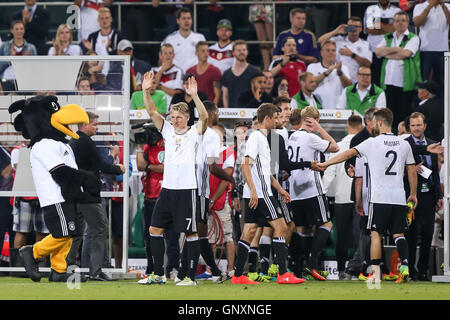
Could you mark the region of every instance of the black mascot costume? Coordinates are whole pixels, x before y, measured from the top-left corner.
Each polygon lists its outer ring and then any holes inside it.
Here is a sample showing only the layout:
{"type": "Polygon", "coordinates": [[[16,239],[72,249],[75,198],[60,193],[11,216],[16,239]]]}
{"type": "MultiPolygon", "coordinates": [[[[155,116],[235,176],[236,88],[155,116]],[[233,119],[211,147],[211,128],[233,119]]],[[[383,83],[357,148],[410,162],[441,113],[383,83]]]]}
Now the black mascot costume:
{"type": "Polygon", "coordinates": [[[30,162],[37,195],[41,206],[44,212],[44,219],[50,233],[47,237],[33,245],[20,248],[19,253],[23,260],[27,274],[33,281],[38,282],[41,278],[38,267],[38,260],[50,254],[51,268],[49,281],[59,282],[68,281],[66,257],[70,250],[73,236],[80,233],[76,217],[76,203],[85,203],[98,202],[100,194],[101,181],[92,174],[82,170],[78,170],[72,150],[67,143],[66,134],[78,140],[78,135],[71,130],[69,125],[89,122],[87,113],[79,106],[72,104],[60,107],[56,96],[36,96],[25,100],[21,100],[14,103],[8,108],[10,113],[21,111],[14,119],[14,127],[25,138],[30,140],[30,162]]]}

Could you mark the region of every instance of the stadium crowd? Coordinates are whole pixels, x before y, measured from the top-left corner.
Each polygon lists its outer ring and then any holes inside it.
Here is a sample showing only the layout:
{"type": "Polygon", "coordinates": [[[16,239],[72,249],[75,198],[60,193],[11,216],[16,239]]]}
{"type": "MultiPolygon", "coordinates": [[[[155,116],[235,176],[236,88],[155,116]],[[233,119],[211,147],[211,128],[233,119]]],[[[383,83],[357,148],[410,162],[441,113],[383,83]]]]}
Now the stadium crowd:
{"type": "MultiPolygon", "coordinates": [[[[218,283],[230,279],[235,283],[282,281],[278,275],[287,275],[287,283],[301,283],[302,278],[324,280],[328,277],[320,258],[333,228],[337,228],[336,255],[340,280],[348,280],[354,276],[367,280],[370,264],[370,236],[366,226],[369,214],[361,181],[366,176],[364,165],[353,159],[319,174],[315,162],[331,158],[331,153],[341,153],[376,135],[378,120],[393,127],[392,132],[411,144],[418,181],[415,215],[405,236],[409,253],[402,264],[409,266],[410,278],[429,281],[431,273],[428,264],[431,247],[436,245],[442,219],[443,169],[442,149],[437,146],[443,139],[444,52],[448,51],[450,5],[441,0],[400,1],[399,7],[386,0],[367,6],[363,16],[349,16],[347,22],[329,30],[318,18],[329,11],[313,3],[292,8],[283,18],[289,21],[291,27],[272,38],[273,16],[270,5],[252,4],[247,17],[254,27],[260,46],[260,64],[249,64],[249,47],[245,39],[233,39],[233,32],[236,22],[232,9],[212,3],[201,10],[202,22],[208,25],[208,36],[192,31],[193,15],[188,0],[183,7],[165,6],[163,11],[156,0],[146,11],[139,6],[128,6],[124,16],[124,30],[114,29],[111,1],[75,0],[81,10],[81,27],[76,41],[70,25],[60,24],[49,48],[46,44],[50,19],[49,13],[34,0],[25,0],[24,8],[10,19],[11,39],[0,39],[0,56],[48,55],[55,56],[127,55],[131,57],[131,75],[124,75],[121,63],[88,61],[82,65],[74,92],[79,95],[118,94],[122,92],[124,77],[130,77],[130,109],[147,109],[158,131],[153,143],[133,145],[138,169],[144,172],[144,233],[147,261],[146,278],[139,283],[165,283],[169,276],[179,285],[196,285],[196,279],[211,279],[218,283]],[[206,135],[196,161],[203,166],[193,187],[166,181],[167,152],[175,143],[170,140],[170,134],[189,126],[206,135]],[[199,198],[189,205],[200,213],[187,228],[174,222],[173,231],[161,216],[174,209],[162,209],[161,197],[167,207],[174,197],[170,190],[197,189],[199,198]],[[161,42],[155,67],[135,55],[133,41],[149,40],[153,36],[147,23],[155,16],[176,29],[161,42]],[[319,109],[354,110],[346,125],[348,135],[338,142],[319,124],[319,109]],[[218,108],[254,108],[258,112],[252,122],[236,121],[233,126],[234,144],[223,145],[226,131],[218,116],[218,108]],[[217,245],[226,251],[227,272],[221,272],[215,263],[217,245]],[[204,273],[196,276],[196,266],[200,254],[208,268],[204,273]],[[180,231],[186,233],[186,242],[179,248],[180,231]],[[163,273],[162,258],[166,252],[169,260],[163,273]],[[314,32],[304,28],[310,20],[314,21],[314,32]],[[265,216],[268,211],[266,222],[245,215],[265,216]],[[392,120],[387,114],[378,111],[385,108],[392,113],[392,120]],[[273,191],[264,189],[264,183],[271,184],[273,191]],[[421,246],[417,260],[415,246],[421,246]],[[308,212],[307,217],[300,218],[300,212],[308,212]],[[265,178],[256,183],[258,173],[265,178]]],[[[24,244],[23,235],[35,231],[38,242],[45,229],[35,199],[17,198],[14,204],[4,203],[2,231],[16,232],[15,249],[24,244]]],[[[0,61],[1,95],[19,94],[12,65],[0,61]]],[[[377,259],[384,280],[404,280],[384,259],[377,259]]],[[[103,159],[121,166],[123,173],[123,156],[116,146],[107,146],[103,159]]],[[[121,259],[121,228],[115,227],[117,238],[114,255],[118,267],[121,259]]],[[[6,155],[3,168],[8,167],[8,155],[14,168],[13,153],[2,147],[6,155]]],[[[97,270],[90,280],[112,280],[97,270]]],[[[97,266],[105,256],[104,267],[110,263],[105,252],[97,253],[97,266]]],[[[400,254],[405,252],[401,239],[394,237],[400,254]]],[[[405,174],[405,189],[410,193],[409,182],[405,174]]],[[[111,184],[121,184],[119,175],[111,184]]],[[[98,250],[98,245],[86,250],[98,250]]]]}

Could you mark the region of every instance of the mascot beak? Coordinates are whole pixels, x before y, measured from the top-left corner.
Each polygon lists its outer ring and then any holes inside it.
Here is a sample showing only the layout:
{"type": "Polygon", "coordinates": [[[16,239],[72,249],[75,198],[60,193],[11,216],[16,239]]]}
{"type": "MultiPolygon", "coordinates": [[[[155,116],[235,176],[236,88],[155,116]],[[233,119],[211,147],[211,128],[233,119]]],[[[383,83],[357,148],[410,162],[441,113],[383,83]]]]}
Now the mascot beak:
{"type": "Polygon", "coordinates": [[[58,111],[52,114],[51,119],[51,125],[58,130],[78,140],[79,135],[74,132],[69,126],[69,125],[81,123],[89,124],[89,119],[87,113],[79,106],[75,104],[70,104],[61,107],[58,111]]]}

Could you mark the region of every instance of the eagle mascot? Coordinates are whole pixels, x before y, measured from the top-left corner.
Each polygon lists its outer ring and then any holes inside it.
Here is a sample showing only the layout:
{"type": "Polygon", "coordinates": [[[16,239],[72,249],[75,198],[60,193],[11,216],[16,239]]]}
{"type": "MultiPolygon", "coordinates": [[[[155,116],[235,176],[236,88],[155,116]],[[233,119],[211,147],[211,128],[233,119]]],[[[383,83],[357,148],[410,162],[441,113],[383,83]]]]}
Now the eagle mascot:
{"type": "Polygon", "coordinates": [[[57,282],[66,282],[70,275],[66,271],[67,267],[66,258],[70,250],[72,242],[72,237],[82,232],[77,222],[76,203],[98,202],[100,195],[101,181],[91,173],[78,169],[72,149],[68,144],[67,135],[78,140],[78,135],[70,129],[69,125],[80,123],[89,123],[88,115],[80,106],[73,104],[60,106],[56,96],[36,96],[28,99],[14,102],[9,108],[9,113],[18,113],[14,120],[14,127],[25,139],[29,139],[31,169],[37,195],[44,214],[44,220],[50,232],[48,236],[33,245],[25,246],[19,249],[19,253],[22,258],[27,275],[35,282],[39,282],[41,278],[38,267],[38,261],[50,254],[51,269],[48,281],[57,282]]]}

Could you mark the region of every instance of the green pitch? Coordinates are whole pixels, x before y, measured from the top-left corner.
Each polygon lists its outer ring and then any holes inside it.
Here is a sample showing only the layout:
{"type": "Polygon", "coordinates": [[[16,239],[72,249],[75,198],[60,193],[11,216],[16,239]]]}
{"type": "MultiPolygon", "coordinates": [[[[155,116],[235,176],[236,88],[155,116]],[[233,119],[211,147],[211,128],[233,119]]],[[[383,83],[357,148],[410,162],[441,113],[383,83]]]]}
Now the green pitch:
{"type": "Polygon", "coordinates": [[[379,289],[369,289],[365,282],[355,281],[330,281],[324,282],[310,281],[297,285],[279,285],[275,283],[267,283],[256,285],[231,285],[230,281],[220,284],[215,284],[210,281],[201,281],[197,287],[176,287],[172,281],[164,285],[138,285],[135,280],[121,280],[113,282],[91,282],[81,283],[79,288],[69,289],[65,283],[49,283],[47,279],[43,278],[40,283],[34,283],[28,279],[20,278],[0,277],[0,299],[19,300],[27,300],[80,299],[87,300],[104,299],[109,300],[114,299],[121,300],[129,299],[136,300],[140,299],[149,300],[267,300],[279,299],[281,300],[336,299],[352,300],[359,299],[369,300],[378,299],[389,299],[402,300],[427,299],[431,300],[450,299],[450,284],[446,283],[416,282],[411,282],[404,284],[396,284],[392,282],[382,282],[379,289]]]}

